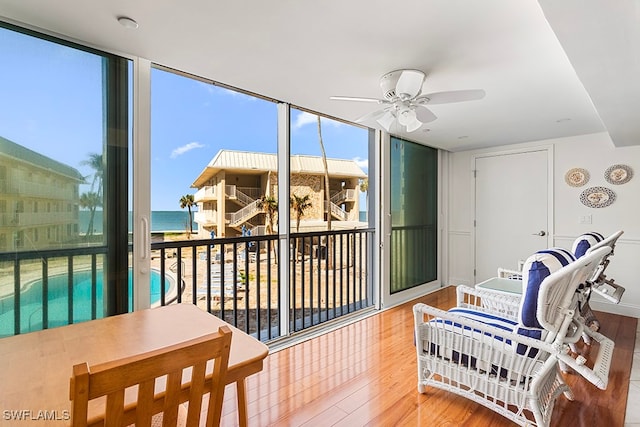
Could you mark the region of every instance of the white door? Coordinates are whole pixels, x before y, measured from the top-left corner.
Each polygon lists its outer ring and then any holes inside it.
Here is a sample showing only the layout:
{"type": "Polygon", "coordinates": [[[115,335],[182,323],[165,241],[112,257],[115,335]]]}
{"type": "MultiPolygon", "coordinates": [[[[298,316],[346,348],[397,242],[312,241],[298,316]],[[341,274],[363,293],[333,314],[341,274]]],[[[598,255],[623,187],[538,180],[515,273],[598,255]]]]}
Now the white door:
{"type": "Polygon", "coordinates": [[[548,219],[548,150],[535,151],[475,157],[475,261],[476,283],[495,276],[498,267],[516,269],[519,263],[536,251],[548,247],[549,228],[548,219]]]}

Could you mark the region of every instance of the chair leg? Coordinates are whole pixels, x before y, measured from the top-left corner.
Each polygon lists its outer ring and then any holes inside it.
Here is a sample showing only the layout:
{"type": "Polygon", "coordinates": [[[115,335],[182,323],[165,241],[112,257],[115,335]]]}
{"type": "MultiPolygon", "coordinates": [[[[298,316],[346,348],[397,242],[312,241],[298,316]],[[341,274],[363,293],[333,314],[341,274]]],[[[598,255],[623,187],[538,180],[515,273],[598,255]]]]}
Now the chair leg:
{"type": "Polygon", "coordinates": [[[248,420],[247,405],[245,385],[245,380],[244,378],[236,382],[237,402],[238,407],[239,427],[248,427],[248,420]]]}

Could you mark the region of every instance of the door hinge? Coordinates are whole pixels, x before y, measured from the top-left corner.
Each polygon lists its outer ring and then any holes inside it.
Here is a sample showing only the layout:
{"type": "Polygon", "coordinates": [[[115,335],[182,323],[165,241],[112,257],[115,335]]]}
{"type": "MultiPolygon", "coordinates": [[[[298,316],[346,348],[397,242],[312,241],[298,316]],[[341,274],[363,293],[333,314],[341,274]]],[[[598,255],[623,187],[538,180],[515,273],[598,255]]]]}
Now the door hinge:
{"type": "Polygon", "coordinates": [[[476,178],[477,176],[477,170],[473,170],[473,177],[476,178]]]}
{"type": "Polygon", "coordinates": [[[475,228],[476,226],[476,221],[474,218],[473,225],[475,228]]]}

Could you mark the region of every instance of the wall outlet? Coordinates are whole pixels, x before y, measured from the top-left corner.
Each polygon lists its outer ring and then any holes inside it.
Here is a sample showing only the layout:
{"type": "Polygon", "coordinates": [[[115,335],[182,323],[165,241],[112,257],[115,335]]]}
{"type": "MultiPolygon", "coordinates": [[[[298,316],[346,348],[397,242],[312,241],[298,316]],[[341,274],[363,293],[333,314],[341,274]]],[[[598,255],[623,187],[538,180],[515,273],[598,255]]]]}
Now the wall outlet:
{"type": "Polygon", "coordinates": [[[579,224],[592,224],[592,215],[583,215],[579,217],[579,224]]]}

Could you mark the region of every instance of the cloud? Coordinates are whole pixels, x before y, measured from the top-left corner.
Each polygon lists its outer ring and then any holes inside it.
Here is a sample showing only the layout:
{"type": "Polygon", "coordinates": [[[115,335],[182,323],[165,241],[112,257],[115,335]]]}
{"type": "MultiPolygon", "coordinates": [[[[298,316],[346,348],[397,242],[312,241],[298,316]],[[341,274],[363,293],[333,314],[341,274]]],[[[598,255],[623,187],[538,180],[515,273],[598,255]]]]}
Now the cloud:
{"type": "MultiPolygon", "coordinates": [[[[299,129],[304,126],[308,124],[313,124],[317,123],[317,115],[306,112],[300,112],[295,119],[295,123],[291,126],[295,129],[299,129]]],[[[325,117],[321,117],[322,125],[330,125],[336,127],[342,126],[344,124],[342,123],[325,117]]]]}
{"type": "Polygon", "coordinates": [[[311,114],[307,112],[302,112],[296,116],[295,122],[293,125],[294,129],[299,129],[305,125],[318,122],[317,121],[317,115],[311,114]]]}
{"type": "Polygon", "coordinates": [[[202,144],[197,142],[191,142],[173,150],[170,156],[172,159],[177,157],[185,153],[194,149],[206,147],[202,144]]]}
{"type": "Polygon", "coordinates": [[[259,99],[255,97],[238,91],[215,85],[211,83],[203,82],[198,82],[205,90],[209,94],[235,97],[241,100],[254,101],[259,99]]]}
{"type": "Polygon", "coordinates": [[[368,159],[364,159],[359,157],[355,157],[352,159],[360,168],[365,170],[368,169],[368,159]]]}

